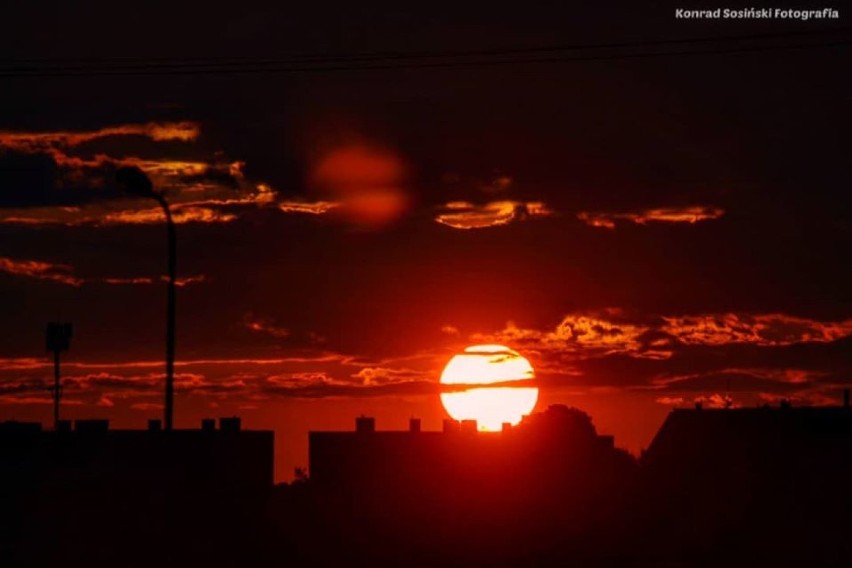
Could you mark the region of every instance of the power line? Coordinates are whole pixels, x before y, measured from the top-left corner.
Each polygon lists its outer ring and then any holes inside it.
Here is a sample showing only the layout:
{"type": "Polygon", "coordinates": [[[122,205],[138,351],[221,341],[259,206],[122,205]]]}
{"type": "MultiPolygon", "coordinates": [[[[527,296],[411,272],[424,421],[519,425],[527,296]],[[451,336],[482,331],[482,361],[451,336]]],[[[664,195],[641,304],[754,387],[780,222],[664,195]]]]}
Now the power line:
{"type": "Polygon", "coordinates": [[[600,49],[614,49],[698,43],[707,43],[731,41],[748,41],[845,34],[852,32],[852,28],[834,28],[832,29],[793,31],[740,35],[705,36],[690,38],[682,38],[605,43],[558,44],[541,46],[468,50],[442,50],[401,52],[397,51],[379,51],[365,52],[355,55],[336,53],[306,53],[293,55],[287,58],[231,57],[217,57],[191,58],[176,61],[172,58],[31,58],[0,59],[0,63],[49,63],[58,64],[79,63],[100,64],[122,62],[134,62],[138,64],[200,64],[261,62],[304,61],[361,61],[375,59],[412,59],[425,58],[491,56],[549,52],[600,49]]]}
{"type": "Polygon", "coordinates": [[[847,46],[852,42],[852,38],[831,41],[788,44],[753,45],[675,50],[622,52],[571,56],[570,52],[583,52],[593,50],[616,50],[730,42],[745,42],[819,36],[841,33],[846,34],[850,29],[792,32],[643,41],[602,44],[557,45],[522,48],[464,51],[411,52],[407,53],[379,52],[355,55],[308,55],[277,59],[241,58],[201,59],[177,61],[165,59],[129,60],[78,59],[74,60],[28,60],[29,65],[20,65],[24,60],[0,64],[0,77],[120,76],[129,75],[186,75],[276,73],[372,70],[415,68],[428,68],[569,62],[574,61],[598,61],[660,57],[729,54],[847,46]],[[538,56],[545,52],[553,55],[538,56]]]}
{"type": "Polygon", "coordinates": [[[852,32],[852,28],[834,28],[830,29],[778,32],[742,35],[727,35],[655,40],[641,40],[624,42],[586,44],[559,44],[514,48],[501,48],[470,50],[442,50],[403,52],[395,51],[377,51],[354,54],[328,53],[296,54],[286,58],[226,57],[185,58],[179,61],[172,58],[21,58],[0,60],[0,65],[24,63],[65,65],[73,63],[95,65],[128,63],[133,65],[208,65],[235,63],[255,63],[365,61],[379,59],[409,59],[517,55],[548,52],[633,48],[683,44],[765,40],[845,34],[852,32]]]}

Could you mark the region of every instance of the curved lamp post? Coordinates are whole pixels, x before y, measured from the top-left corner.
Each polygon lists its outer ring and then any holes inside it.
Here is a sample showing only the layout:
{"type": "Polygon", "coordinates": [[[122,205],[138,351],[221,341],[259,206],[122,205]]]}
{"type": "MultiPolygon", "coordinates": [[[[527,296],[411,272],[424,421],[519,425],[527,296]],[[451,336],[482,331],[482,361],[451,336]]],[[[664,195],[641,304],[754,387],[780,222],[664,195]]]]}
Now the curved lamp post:
{"type": "Polygon", "coordinates": [[[173,424],[174,374],[175,342],[175,292],[176,270],[176,236],[174,224],[169,206],[162,194],[154,190],[153,185],[148,177],[138,167],[122,167],[117,170],[116,175],[117,182],[125,191],[136,196],[154,199],[161,207],[165,216],[168,234],[168,281],[167,304],[166,357],[166,373],[164,415],[164,428],[167,432],[172,430],[173,424]]]}

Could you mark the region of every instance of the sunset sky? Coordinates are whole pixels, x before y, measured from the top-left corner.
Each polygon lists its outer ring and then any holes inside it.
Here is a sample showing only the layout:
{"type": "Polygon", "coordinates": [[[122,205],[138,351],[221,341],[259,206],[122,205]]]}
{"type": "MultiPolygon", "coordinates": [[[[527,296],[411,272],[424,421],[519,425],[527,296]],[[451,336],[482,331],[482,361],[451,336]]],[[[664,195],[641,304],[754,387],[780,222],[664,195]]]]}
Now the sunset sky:
{"type": "Polygon", "coordinates": [[[155,1],[131,16],[122,3],[92,2],[85,11],[67,2],[49,10],[25,3],[7,8],[0,40],[0,369],[0,419],[51,420],[51,362],[44,350],[44,325],[58,318],[73,322],[76,331],[64,364],[64,417],[108,417],[114,426],[140,428],[162,412],[165,297],[165,231],[156,205],[118,192],[111,176],[123,164],[142,168],[173,204],[178,227],[178,306],[176,427],[197,427],[203,417],[241,415],[246,427],[276,430],[278,479],[307,464],[308,429],[351,429],[358,414],[374,415],[379,428],[404,428],[410,416],[422,417],[424,429],[438,429],[443,418],[438,378],[449,357],[471,343],[499,343],[517,350],[533,364],[541,387],[538,408],[558,402],[583,408],[617,444],[637,453],[646,446],[670,408],[696,403],[754,405],[789,398],[796,404],[834,404],[852,377],[849,163],[849,33],[807,35],[839,28],[843,21],[705,22],[675,20],[673,4],[573,7],[524,4],[522,13],[493,3],[486,11],[450,4],[326,7],[313,3],[222,11],[155,1]],[[684,46],[608,48],[564,52],[572,60],[359,69],[350,64],[306,71],[257,70],[257,60],[310,55],[461,52],[783,33],[795,35],[684,46]],[[229,72],[151,73],[154,63],[236,60],[229,72]],[[80,74],[9,73],[10,60],[43,60],[20,65],[80,65],[80,74]],[[143,72],[100,73],[117,59],[144,62],[143,72]],[[666,50],[680,54],[636,56],[666,50]]]}

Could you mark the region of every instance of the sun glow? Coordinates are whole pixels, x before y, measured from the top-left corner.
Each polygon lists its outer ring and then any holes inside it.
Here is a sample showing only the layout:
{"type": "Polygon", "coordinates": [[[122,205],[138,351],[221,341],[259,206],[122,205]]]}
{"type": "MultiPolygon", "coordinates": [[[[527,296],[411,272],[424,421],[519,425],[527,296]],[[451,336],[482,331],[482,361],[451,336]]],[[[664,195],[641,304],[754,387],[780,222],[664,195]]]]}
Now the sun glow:
{"type": "Polygon", "coordinates": [[[505,386],[510,382],[531,380],[535,378],[534,371],[528,360],[515,351],[501,345],[477,345],[466,348],[463,353],[456,354],[447,364],[441,376],[441,383],[447,385],[471,385],[467,391],[441,393],[441,401],[448,414],[456,420],[476,420],[480,430],[498,431],[504,423],[517,424],[534,409],[538,396],[538,387],[505,386]],[[492,384],[496,386],[477,386],[492,384]]]}

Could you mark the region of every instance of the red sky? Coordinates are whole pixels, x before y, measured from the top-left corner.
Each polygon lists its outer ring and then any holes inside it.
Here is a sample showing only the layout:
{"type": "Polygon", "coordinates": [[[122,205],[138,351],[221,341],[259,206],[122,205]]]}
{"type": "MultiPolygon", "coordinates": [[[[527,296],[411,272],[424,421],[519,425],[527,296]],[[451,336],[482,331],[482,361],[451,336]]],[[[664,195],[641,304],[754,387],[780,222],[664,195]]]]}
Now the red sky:
{"type": "MultiPolygon", "coordinates": [[[[161,412],[165,234],[156,204],[123,196],[111,179],[117,166],[132,165],[143,169],[174,206],[179,245],[176,425],[196,428],[204,417],[241,415],[246,427],[276,430],[279,480],[306,463],[307,430],[351,427],[358,414],[375,415],[380,428],[404,428],[413,415],[435,430],[444,416],[438,398],[437,376],[452,354],[471,343],[502,342],[531,359],[541,383],[540,407],[559,401],[591,413],[598,428],[635,453],[646,446],[670,407],[698,402],[750,405],[790,398],[797,404],[833,404],[850,380],[852,332],[848,171],[840,124],[849,116],[844,48],[786,49],[794,37],[736,43],[773,48],[740,53],[482,66],[303,73],[5,77],[0,105],[0,419],[49,420],[51,367],[43,347],[44,324],[59,317],[76,325],[65,371],[65,417],[109,417],[115,426],[140,428],[161,412]]],[[[11,57],[103,63],[107,44],[113,57],[182,60],[203,57],[470,50],[788,32],[827,33],[830,22],[788,23],[784,29],[753,22],[723,29],[711,23],[673,21],[667,7],[610,9],[549,6],[517,13],[456,8],[445,17],[396,5],[330,16],[308,6],[224,15],[178,9],[163,23],[157,9],[141,15],[138,30],[117,30],[111,4],[91,12],[65,11],[35,17],[27,6],[15,7],[21,26],[0,37],[0,48],[11,57]]]]}

